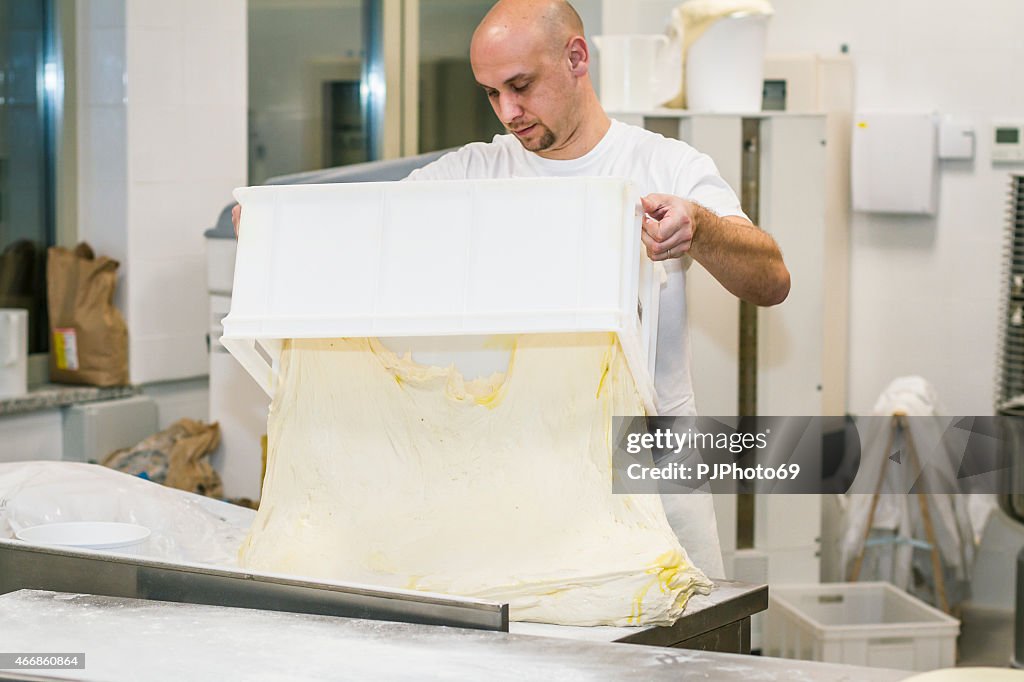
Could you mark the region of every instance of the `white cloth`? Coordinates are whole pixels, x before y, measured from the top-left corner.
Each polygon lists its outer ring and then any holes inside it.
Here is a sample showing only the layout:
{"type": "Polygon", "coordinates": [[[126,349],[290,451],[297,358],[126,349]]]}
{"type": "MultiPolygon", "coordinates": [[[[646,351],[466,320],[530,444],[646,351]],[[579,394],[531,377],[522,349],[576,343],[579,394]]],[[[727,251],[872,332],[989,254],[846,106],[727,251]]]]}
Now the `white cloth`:
{"type": "MultiPolygon", "coordinates": [[[[407,180],[448,180],[562,176],[621,177],[629,179],[642,195],[653,193],[673,194],[698,203],[720,216],[735,215],[745,217],[736,194],[721,177],[712,159],[686,143],[638,127],[613,120],[607,133],[592,150],[580,158],[568,160],[547,159],[524,149],[514,135],[498,135],[489,143],[471,143],[411,173],[407,180]]],[[[668,277],[661,291],[655,378],[658,414],[684,416],[695,415],[697,411],[692,388],[688,331],[686,320],[685,275],[691,259],[672,259],[665,263],[668,277]]],[[[709,577],[725,577],[712,499],[709,494],[687,494],[663,498],[669,522],[692,559],[709,577]]]]}
{"type": "MultiPolygon", "coordinates": [[[[932,567],[927,553],[914,551],[912,540],[931,542],[925,531],[918,500],[902,493],[908,484],[906,466],[917,466],[907,459],[902,467],[889,464],[887,448],[899,448],[905,452],[911,440],[923,467],[922,480],[948,485],[955,481],[960,459],[958,451],[945,435],[949,420],[941,417],[941,406],[936,389],[921,376],[907,376],[895,379],[885,388],[874,405],[873,416],[858,425],[862,452],[874,454],[862,457],[854,486],[859,489],[874,490],[884,467],[885,476],[877,503],[871,494],[848,494],[840,498],[843,508],[840,554],[841,566],[848,572],[864,547],[870,519],[871,532],[879,531],[874,539],[890,541],[866,552],[859,580],[884,579],[924,600],[934,600],[932,567]],[[906,433],[893,443],[893,421],[879,418],[897,414],[907,415],[906,433]]],[[[969,507],[969,495],[928,493],[926,497],[931,519],[934,542],[938,545],[945,574],[946,599],[953,606],[964,598],[974,560],[975,542],[969,507]]]]}

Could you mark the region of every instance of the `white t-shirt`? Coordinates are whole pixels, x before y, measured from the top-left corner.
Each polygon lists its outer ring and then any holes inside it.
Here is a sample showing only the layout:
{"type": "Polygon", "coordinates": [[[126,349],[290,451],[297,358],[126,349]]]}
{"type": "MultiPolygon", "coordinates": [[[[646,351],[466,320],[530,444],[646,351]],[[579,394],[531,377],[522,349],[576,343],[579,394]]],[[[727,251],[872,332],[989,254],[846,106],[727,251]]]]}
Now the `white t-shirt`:
{"type": "MultiPolygon", "coordinates": [[[[607,133],[592,150],[580,158],[569,160],[550,160],[525,150],[514,135],[498,135],[489,143],[471,143],[411,173],[408,180],[447,180],[566,176],[607,176],[628,178],[643,196],[652,193],[673,194],[698,203],[720,216],[735,215],[745,217],[736,194],[720,176],[712,159],[684,142],[613,120],[607,133]]],[[[655,374],[656,407],[660,415],[688,416],[696,413],[690,370],[690,351],[686,319],[685,274],[692,260],[688,257],[664,262],[668,278],[660,293],[658,340],[655,374]]],[[[693,562],[712,578],[725,577],[712,496],[707,493],[663,495],[662,499],[669,522],[693,562]]]]}
{"type": "MultiPolygon", "coordinates": [[[[613,120],[607,133],[592,150],[580,158],[568,160],[547,159],[524,149],[514,135],[498,135],[489,143],[471,143],[411,173],[408,180],[442,180],[564,176],[608,176],[628,178],[643,196],[652,193],[672,194],[697,202],[720,216],[733,215],[744,216],[737,196],[721,177],[711,158],[682,141],[668,138],[642,128],[613,120]]],[[[690,258],[665,261],[668,278],[660,293],[659,323],[655,374],[656,408],[660,415],[695,415],[696,411],[691,379],[689,341],[686,321],[685,274],[690,258]]]]}

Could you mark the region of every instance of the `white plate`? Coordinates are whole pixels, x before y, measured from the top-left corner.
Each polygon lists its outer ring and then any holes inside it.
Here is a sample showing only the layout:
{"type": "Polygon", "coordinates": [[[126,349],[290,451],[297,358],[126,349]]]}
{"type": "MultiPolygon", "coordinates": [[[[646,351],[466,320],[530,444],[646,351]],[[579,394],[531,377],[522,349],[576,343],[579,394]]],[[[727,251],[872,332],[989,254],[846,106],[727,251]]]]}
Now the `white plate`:
{"type": "Polygon", "coordinates": [[[27,528],[16,533],[17,539],[34,544],[66,546],[93,549],[110,549],[127,547],[143,543],[152,534],[148,528],[135,524],[116,522],[65,522],[40,525],[27,528]]]}

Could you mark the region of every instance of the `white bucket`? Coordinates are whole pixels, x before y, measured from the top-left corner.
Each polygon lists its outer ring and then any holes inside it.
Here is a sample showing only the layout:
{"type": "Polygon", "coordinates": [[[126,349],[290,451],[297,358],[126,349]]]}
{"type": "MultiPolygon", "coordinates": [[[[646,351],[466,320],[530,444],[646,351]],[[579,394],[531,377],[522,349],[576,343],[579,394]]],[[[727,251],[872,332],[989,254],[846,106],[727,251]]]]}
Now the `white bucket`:
{"type": "Polygon", "coordinates": [[[23,309],[0,309],[0,398],[14,397],[24,395],[27,391],[28,311],[23,309]]]}
{"type": "Polygon", "coordinates": [[[151,534],[148,528],[135,524],[115,522],[93,522],[85,521],[44,524],[27,528],[16,533],[17,539],[36,545],[53,545],[85,549],[108,550],[123,554],[135,554],[140,550],[151,534]]]}
{"type": "Polygon", "coordinates": [[[710,26],[691,46],[686,55],[686,87],[687,109],[691,111],[734,113],[760,112],[762,107],[765,45],[769,14],[739,14],[722,18],[710,26]]]}
{"type": "Polygon", "coordinates": [[[681,47],[664,35],[653,34],[649,35],[602,35],[592,37],[600,52],[600,62],[599,66],[601,102],[605,110],[610,112],[643,111],[652,109],[677,96],[681,87],[681,47]]]}

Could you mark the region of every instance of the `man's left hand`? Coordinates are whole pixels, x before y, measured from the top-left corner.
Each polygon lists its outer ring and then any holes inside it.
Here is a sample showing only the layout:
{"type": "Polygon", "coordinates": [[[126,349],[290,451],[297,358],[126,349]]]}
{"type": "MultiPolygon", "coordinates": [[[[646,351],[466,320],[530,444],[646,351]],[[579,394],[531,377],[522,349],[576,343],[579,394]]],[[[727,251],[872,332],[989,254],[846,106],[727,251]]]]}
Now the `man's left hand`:
{"type": "Polygon", "coordinates": [[[695,231],[694,206],[688,201],[676,196],[665,194],[650,194],[641,198],[641,204],[645,214],[642,223],[642,241],[646,248],[648,256],[652,261],[662,261],[683,256],[690,250],[695,231]]]}

